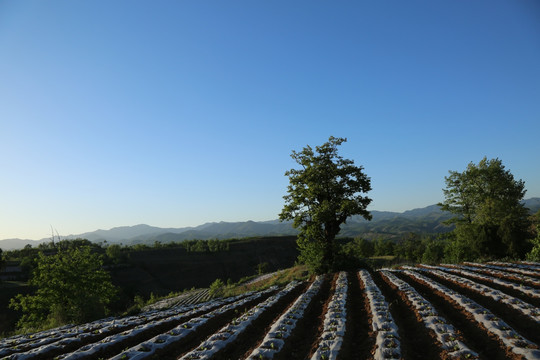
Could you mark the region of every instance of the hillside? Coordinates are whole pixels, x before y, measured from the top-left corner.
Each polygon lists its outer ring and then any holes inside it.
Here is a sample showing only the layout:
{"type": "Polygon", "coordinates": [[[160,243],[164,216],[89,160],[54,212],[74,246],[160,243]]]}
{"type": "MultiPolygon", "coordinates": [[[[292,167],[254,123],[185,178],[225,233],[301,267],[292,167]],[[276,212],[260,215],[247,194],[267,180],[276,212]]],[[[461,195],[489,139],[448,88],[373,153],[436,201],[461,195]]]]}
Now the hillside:
{"type": "MultiPolygon", "coordinates": [[[[132,245],[142,243],[151,244],[157,241],[164,243],[196,239],[218,239],[239,238],[259,236],[273,236],[296,235],[297,233],[290,222],[282,222],[276,220],[257,222],[253,221],[237,222],[212,222],[194,227],[174,228],[160,228],[143,224],[132,226],[115,227],[109,230],[98,230],[81,234],[64,236],[69,239],[78,238],[84,238],[94,242],[106,241],[110,243],[121,243],[125,245],[132,245]]],[[[443,233],[451,229],[441,223],[450,218],[451,214],[441,211],[437,205],[431,205],[423,208],[414,209],[403,212],[371,211],[373,218],[370,222],[358,216],[351,217],[342,227],[340,236],[353,237],[359,235],[369,236],[386,235],[397,235],[409,232],[420,233],[443,233]]],[[[50,239],[42,239],[38,241],[14,239],[0,240],[0,248],[7,250],[23,247],[28,244],[36,246],[41,242],[50,241],[50,239]]],[[[540,210],[540,198],[532,198],[524,201],[525,206],[535,213],[540,210]]]]}

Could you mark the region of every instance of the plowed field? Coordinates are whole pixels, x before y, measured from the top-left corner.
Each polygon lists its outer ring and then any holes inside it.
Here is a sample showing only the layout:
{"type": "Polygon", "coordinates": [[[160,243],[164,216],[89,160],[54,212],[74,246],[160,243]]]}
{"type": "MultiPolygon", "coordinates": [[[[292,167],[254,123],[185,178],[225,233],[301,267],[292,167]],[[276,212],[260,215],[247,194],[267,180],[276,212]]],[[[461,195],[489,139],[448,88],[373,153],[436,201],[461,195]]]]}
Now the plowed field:
{"type": "Polygon", "coordinates": [[[300,359],[540,359],[540,263],[518,263],[497,263],[407,267],[374,271],[341,272],[318,277],[309,282],[292,282],[281,288],[275,287],[234,297],[210,300],[206,291],[193,294],[200,300],[175,302],[170,309],[154,310],[130,317],[105,319],[84,325],[64,327],[43,332],[0,340],[0,359],[300,359]]]}

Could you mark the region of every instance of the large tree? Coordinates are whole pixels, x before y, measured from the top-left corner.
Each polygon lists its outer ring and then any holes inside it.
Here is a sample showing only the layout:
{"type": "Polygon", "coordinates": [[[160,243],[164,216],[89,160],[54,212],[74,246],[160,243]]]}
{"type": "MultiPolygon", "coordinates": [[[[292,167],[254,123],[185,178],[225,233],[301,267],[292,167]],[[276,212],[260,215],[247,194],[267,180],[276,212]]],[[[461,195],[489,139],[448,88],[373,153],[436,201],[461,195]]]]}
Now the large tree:
{"type": "Polygon", "coordinates": [[[511,172],[506,170],[500,159],[488,160],[485,156],[478,164],[470,163],[464,172],[450,171],[449,176],[445,177],[446,187],[444,191],[445,201],[439,204],[442,210],[448,211],[456,215],[448,222],[456,225],[452,244],[450,257],[457,261],[464,260],[472,260],[476,258],[498,258],[505,257],[522,258],[530,246],[530,223],[528,211],[522,203],[525,192],[525,186],[523,180],[515,180],[511,172]]]}
{"type": "Polygon", "coordinates": [[[33,329],[57,326],[69,323],[82,323],[102,317],[106,314],[106,307],[116,295],[116,290],[112,284],[109,273],[103,269],[101,256],[93,252],[90,247],[85,246],[77,248],[69,248],[50,255],[40,252],[37,261],[37,266],[29,283],[37,288],[34,295],[24,295],[20,294],[11,300],[10,307],[23,311],[23,315],[18,324],[19,327],[33,329]]]}
{"type": "Polygon", "coordinates": [[[289,177],[288,194],[284,196],[285,204],[279,216],[281,220],[293,220],[293,226],[300,230],[297,242],[301,253],[300,260],[308,265],[314,272],[322,273],[332,270],[334,261],[335,245],[335,239],[340,230],[341,225],[352,215],[360,215],[369,220],[372,216],[366,209],[371,200],[362,194],[371,190],[370,178],[363,173],[363,167],[354,165],[353,160],[345,159],[338,154],[338,147],[347,140],[344,138],[330,137],[328,141],[314,150],[308,145],[300,152],[292,151],[291,157],[302,167],[298,169],[291,169],[284,174],[289,177]]]}

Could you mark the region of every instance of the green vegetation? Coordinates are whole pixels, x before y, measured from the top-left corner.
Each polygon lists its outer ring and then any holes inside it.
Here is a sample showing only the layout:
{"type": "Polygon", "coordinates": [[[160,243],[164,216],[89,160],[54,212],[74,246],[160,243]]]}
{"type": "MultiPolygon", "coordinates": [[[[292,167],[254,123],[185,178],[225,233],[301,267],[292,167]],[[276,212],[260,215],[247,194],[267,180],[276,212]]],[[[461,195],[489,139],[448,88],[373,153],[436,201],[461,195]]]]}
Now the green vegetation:
{"type": "Polygon", "coordinates": [[[341,239],[341,244],[339,255],[341,258],[340,264],[351,269],[362,267],[378,267],[384,262],[389,265],[396,263],[421,263],[435,264],[444,261],[444,251],[449,242],[439,235],[420,235],[413,233],[408,233],[397,239],[392,239],[380,237],[372,241],[359,237],[352,239],[341,239]]]}
{"type": "Polygon", "coordinates": [[[109,273],[102,269],[102,260],[100,255],[93,253],[89,246],[60,249],[56,254],[50,255],[40,252],[37,261],[37,265],[29,284],[38,287],[34,295],[18,295],[11,300],[10,307],[25,313],[18,322],[18,327],[22,329],[36,329],[53,327],[71,323],[81,323],[97,319],[104,316],[107,312],[107,306],[114,298],[116,291],[111,282],[109,273]]]}
{"type": "Polygon", "coordinates": [[[261,287],[279,286],[283,286],[294,280],[309,280],[310,276],[307,266],[303,265],[298,265],[291,268],[286,269],[278,271],[275,276],[261,283],[260,282],[253,285],[261,287]]]}
{"type": "Polygon", "coordinates": [[[540,233],[539,231],[536,237],[536,238],[532,240],[532,243],[533,247],[529,253],[527,255],[527,260],[531,261],[535,261],[539,262],[540,260],[540,233]]]}
{"type": "MultiPolygon", "coordinates": [[[[254,283],[249,285],[245,285],[246,279],[240,279],[236,284],[229,281],[225,284],[218,278],[212,285],[217,282],[222,285],[220,296],[234,296],[250,291],[256,291],[268,288],[272,286],[284,286],[294,280],[304,281],[309,279],[311,275],[306,265],[295,265],[297,266],[277,271],[276,274],[271,277],[254,283]]],[[[212,292],[212,286],[210,290],[212,292]]]]}
{"type": "MultiPolygon", "coordinates": [[[[305,265],[296,265],[296,266],[278,271],[272,276],[247,285],[245,284],[262,274],[243,277],[239,281],[233,282],[230,278],[225,282],[219,278],[213,281],[209,288],[209,293],[213,298],[235,296],[250,291],[256,291],[265,289],[272,286],[284,286],[294,280],[303,281],[309,279],[310,273],[305,265]]],[[[127,312],[133,312],[133,309],[141,309],[145,306],[164,299],[176,297],[180,295],[194,291],[196,289],[189,289],[182,292],[172,293],[162,297],[152,297],[146,302],[140,297],[136,296],[134,307],[127,312]]]]}
{"type": "Polygon", "coordinates": [[[218,278],[210,285],[210,293],[212,296],[213,297],[219,297],[223,296],[224,292],[225,284],[222,280],[218,278]]]}
{"type": "Polygon", "coordinates": [[[187,240],[182,242],[182,246],[189,252],[210,252],[229,251],[230,247],[230,240],[219,240],[214,239],[210,240],[187,240]]]}
{"type": "Polygon", "coordinates": [[[538,211],[533,218],[534,225],[534,229],[536,232],[536,237],[531,241],[532,247],[531,251],[526,256],[527,260],[540,262],[540,211],[538,211]]]}
{"type": "Polygon", "coordinates": [[[117,244],[110,244],[106,249],[106,254],[110,261],[116,264],[123,262],[126,260],[126,253],[123,251],[121,246],[117,244]]]}
{"type": "Polygon", "coordinates": [[[449,176],[445,177],[446,185],[444,190],[445,201],[440,204],[441,208],[456,215],[447,222],[456,225],[451,238],[451,245],[447,252],[447,257],[456,262],[465,260],[486,259],[493,259],[506,257],[518,259],[523,257],[530,248],[529,241],[532,237],[530,231],[530,221],[528,211],[521,202],[525,193],[523,180],[516,181],[510,171],[505,170],[501,160],[497,159],[488,160],[484,158],[478,164],[470,163],[464,172],[451,171],[449,176]]]}
{"type": "Polygon", "coordinates": [[[5,261],[3,257],[3,251],[0,247],[0,272],[3,268],[5,263],[5,261]]]}
{"type": "Polygon", "coordinates": [[[18,262],[22,270],[22,272],[18,280],[27,281],[36,267],[40,252],[46,255],[52,255],[60,251],[79,248],[85,246],[90,248],[94,252],[100,254],[104,254],[105,251],[100,244],[90,242],[89,240],[77,238],[77,239],[54,241],[39,244],[36,248],[30,245],[26,245],[23,249],[6,251],[4,255],[6,260],[18,262]]]}
{"type": "Polygon", "coordinates": [[[261,275],[267,272],[267,271],[269,264],[266,262],[261,262],[257,265],[256,272],[257,270],[257,275],[261,275]]]}
{"type": "Polygon", "coordinates": [[[288,195],[284,196],[285,204],[280,215],[280,220],[293,220],[293,226],[300,231],[297,242],[300,250],[299,260],[308,265],[311,270],[316,273],[323,273],[334,270],[336,248],[335,239],[340,230],[341,225],[352,215],[360,215],[369,220],[372,216],[366,209],[371,201],[368,197],[360,195],[371,190],[370,178],[365,175],[361,166],[355,166],[353,161],[342,157],[338,153],[338,147],[347,139],[330,137],[328,142],[316,147],[315,151],[308,145],[300,152],[293,151],[291,157],[303,168],[289,170],[284,174],[289,177],[288,195]]]}

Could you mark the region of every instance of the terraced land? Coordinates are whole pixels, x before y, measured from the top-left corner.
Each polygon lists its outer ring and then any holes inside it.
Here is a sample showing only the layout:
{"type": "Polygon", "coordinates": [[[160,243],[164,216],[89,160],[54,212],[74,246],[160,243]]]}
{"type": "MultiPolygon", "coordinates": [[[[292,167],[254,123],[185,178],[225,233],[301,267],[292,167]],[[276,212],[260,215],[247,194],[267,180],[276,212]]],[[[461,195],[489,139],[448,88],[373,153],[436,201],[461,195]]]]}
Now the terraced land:
{"type": "Polygon", "coordinates": [[[317,277],[308,282],[292,282],[282,288],[274,287],[229,298],[209,300],[207,292],[200,291],[170,304],[168,309],[151,311],[124,318],[110,318],[79,326],[69,326],[33,334],[0,340],[0,359],[288,359],[540,359],[540,263],[499,263],[428,266],[424,265],[372,271],[360,269],[356,272],[343,272],[317,277]]]}

